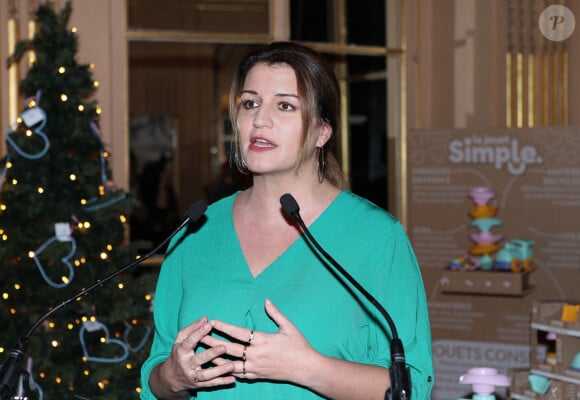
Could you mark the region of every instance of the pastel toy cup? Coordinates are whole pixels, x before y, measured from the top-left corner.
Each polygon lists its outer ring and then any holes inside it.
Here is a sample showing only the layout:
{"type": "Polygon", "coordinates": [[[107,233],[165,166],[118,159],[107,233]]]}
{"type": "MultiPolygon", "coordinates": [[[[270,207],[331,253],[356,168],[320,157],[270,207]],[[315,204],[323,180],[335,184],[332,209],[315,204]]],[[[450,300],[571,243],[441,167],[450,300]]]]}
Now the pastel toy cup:
{"type": "Polygon", "coordinates": [[[497,386],[506,387],[510,385],[509,379],[504,375],[500,374],[498,370],[494,368],[489,368],[484,367],[480,368],[472,368],[468,370],[466,374],[462,375],[459,380],[460,383],[471,385],[473,392],[479,395],[491,395],[497,386]]]}
{"type": "Polygon", "coordinates": [[[471,189],[469,193],[469,197],[473,200],[475,204],[480,205],[484,205],[488,203],[492,199],[495,197],[495,193],[488,187],[476,187],[471,189]]]}
{"type": "Polygon", "coordinates": [[[527,377],[529,382],[532,390],[536,393],[542,394],[546,394],[551,384],[551,380],[547,377],[535,374],[531,374],[527,377]]]}
{"type": "Polygon", "coordinates": [[[472,220],[469,225],[470,227],[474,227],[478,229],[478,230],[482,232],[486,232],[490,231],[493,227],[500,226],[502,225],[502,221],[498,218],[496,217],[492,217],[490,218],[480,218],[472,220]]]}
{"type": "Polygon", "coordinates": [[[495,244],[503,239],[503,234],[495,234],[488,231],[480,231],[482,232],[473,233],[469,235],[470,239],[474,242],[478,244],[483,245],[495,244]]]}
{"type": "Polygon", "coordinates": [[[580,352],[578,352],[574,357],[570,367],[570,369],[577,371],[580,371],[580,352]]]}

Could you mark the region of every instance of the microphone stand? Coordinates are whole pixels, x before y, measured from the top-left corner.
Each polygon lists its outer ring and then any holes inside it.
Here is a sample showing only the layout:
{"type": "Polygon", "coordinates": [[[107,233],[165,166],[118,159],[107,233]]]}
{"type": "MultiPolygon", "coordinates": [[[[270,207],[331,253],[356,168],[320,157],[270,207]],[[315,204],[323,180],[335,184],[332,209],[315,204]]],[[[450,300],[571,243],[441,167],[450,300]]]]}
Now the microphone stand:
{"type": "Polygon", "coordinates": [[[190,222],[194,222],[203,216],[207,207],[205,203],[200,200],[191,206],[186,212],[186,217],[182,223],[166,238],[158,245],[144,256],[137,259],[118,270],[110,274],[74,295],[48,311],[33,324],[26,334],[19,339],[15,347],[10,353],[7,361],[1,366],[0,373],[0,399],[5,399],[7,395],[13,400],[28,400],[30,397],[29,373],[23,368],[22,364],[24,356],[30,341],[30,337],[37,327],[48,318],[59,310],[75,300],[123,273],[127,271],[149,258],[161,248],[186,225],[190,222]]]}
{"type": "Polygon", "coordinates": [[[293,196],[288,193],[280,197],[280,202],[285,213],[297,222],[309,240],[322,255],[325,259],[329,261],[338,273],[345,278],[377,309],[385,319],[389,327],[392,334],[392,339],[390,344],[391,356],[391,365],[390,370],[391,386],[387,391],[385,395],[385,400],[409,400],[411,395],[410,374],[406,365],[403,345],[398,335],[394,322],[384,307],[332,257],[325,251],[312,235],[302,219],[299,212],[299,206],[293,196]]]}

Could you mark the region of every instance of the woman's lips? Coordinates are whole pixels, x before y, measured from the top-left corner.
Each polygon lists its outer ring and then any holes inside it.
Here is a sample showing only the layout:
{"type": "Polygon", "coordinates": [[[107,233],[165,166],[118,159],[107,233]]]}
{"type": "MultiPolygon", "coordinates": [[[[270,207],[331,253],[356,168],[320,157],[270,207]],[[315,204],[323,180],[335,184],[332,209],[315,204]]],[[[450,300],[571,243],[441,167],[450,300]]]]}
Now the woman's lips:
{"type": "Polygon", "coordinates": [[[276,147],[277,146],[265,138],[259,137],[255,137],[250,140],[250,149],[254,151],[263,151],[270,150],[276,147]]]}

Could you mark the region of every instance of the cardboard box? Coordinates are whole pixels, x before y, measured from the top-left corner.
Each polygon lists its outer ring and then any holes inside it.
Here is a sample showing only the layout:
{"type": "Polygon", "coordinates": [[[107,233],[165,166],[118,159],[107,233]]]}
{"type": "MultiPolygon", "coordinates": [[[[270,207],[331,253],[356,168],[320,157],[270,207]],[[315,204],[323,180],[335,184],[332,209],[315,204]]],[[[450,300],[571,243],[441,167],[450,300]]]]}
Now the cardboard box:
{"type": "Polygon", "coordinates": [[[517,273],[498,271],[484,271],[480,270],[470,271],[464,271],[444,270],[439,281],[442,292],[447,293],[455,293],[477,295],[487,295],[520,296],[524,296],[530,292],[533,288],[530,283],[530,273],[526,272],[521,273],[517,273]]]}
{"type": "Polygon", "coordinates": [[[580,371],[571,368],[574,358],[580,354],[580,320],[573,322],[566,322],[562,320],[566,313],[566,308],[574,303],[558,301],[535,302],[532,309],[531,362],[532,370],[545,375],[572,383],[580,385],[580,371]]]}
{"type": "Polygon", "coordinates": [[[516,400],[576,400],[580,399],[580,385],[568,382],[559,381],[554,379],[550,381],[550,385],[546,393],[542,394],[533,391],[529,380],[529,376],[532,372],[528,370],[511,370],[509,373],[511,384],[509,392],[509,398],[516,400]]]}

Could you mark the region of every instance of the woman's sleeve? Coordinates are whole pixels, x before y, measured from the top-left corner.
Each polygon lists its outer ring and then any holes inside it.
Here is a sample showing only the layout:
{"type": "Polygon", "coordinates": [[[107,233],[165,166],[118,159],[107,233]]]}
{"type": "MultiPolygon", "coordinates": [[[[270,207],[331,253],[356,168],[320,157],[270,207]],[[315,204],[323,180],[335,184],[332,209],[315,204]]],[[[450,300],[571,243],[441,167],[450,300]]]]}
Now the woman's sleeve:
{"type": "MultiPolygon", "coordinates": [[[[141,399],[148,400],[158,399],[151,391],[148,383],[151,372],[155,366],[167,359],[172,349],[174,341],[178,332],[178,315],[180,307],[182,292],[181,253],[179,247],[170,245],[162,265],[157,284],[154,300],[154,312],[155,332],[151,349],[149,356],[141,368],[141,399]]],[[[179,243],[179,237],[176,237],[172,243],[179,243]]]]}
{"type": "MultiPolygon", "coordinates": [[[[406,362],[410,370],[412,390],[412,398],[418,400],[429,399],[434,381],[434,376],[432,360],[431,337],[430,327],[425,289],[417,260],[408,238],[400,222],[394,222],[391,233],[385,243],[383,258],[384,264],[377,280],[379,285],[380,301],[393,320],[399,337],[403,344],[406,362]]],[[[381,344],[377,346],[379,350],[378,361],[381,365],[385,362],[383,354],[390,356],[390,348],[384,348],[391,344],[384,341],[384,331],[377,330],[376,342],[381,344]]],[[[389,359],[386,365],[390,365],[389,359]]]]}

